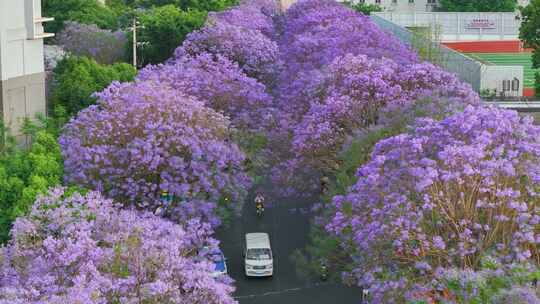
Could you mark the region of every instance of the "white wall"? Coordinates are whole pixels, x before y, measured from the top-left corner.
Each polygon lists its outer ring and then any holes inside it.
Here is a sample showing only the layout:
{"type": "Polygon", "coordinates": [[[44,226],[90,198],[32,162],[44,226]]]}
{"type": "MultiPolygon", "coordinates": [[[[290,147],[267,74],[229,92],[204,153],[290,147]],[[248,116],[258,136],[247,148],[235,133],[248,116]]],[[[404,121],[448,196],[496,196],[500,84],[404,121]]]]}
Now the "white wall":
{"type": "MultiPolygon", "coordinates": [[[[395,12],[421,12],[432,11],[437,5],[437,0],[383,0],[364,0],[363,2],[367,4],[374,4],[378,5],[382,7],[384,11],[395,12]]],[[[356,3],[362,2],[361,0],[352,0],[356,3]]]]}
{"type": "Polygon", "coordinates": [[[26,139],[21,136],[20,128],[25,118],[34,119],[38,113],[45,114],[46,110],[44,68],[43,37],[51,36],[44,33],[42,24],[45,20],[41,17],[41,0],[0,0],[0,109],[2,113],[0,117],[13,134],[23,143],[26,139]]]}
{"type": "Polygon", "coordinates": [[[481,86],[481,90],[488,89],[492,90],[496,89],[498,94],[503,91],[503,80],[509,80],[511,81],[515,79],[519,79],[519,90],[516,92],[508,92],[506,96],[523,96],[523,85],[524,77],[523,79],[524,72],[522,66],[504,66],[486,65],[482,65],[481,86]]]}
{"type": "Polygon", "coordinates": [[[404,13],[383,12],[374,14],[405,28],[406,27],[429,26],[440,30],[440,34],[438,38],[443,42],[458,41],[498,40],[517,40],[519,35],[519,29],[522,21],[516,19],[516,13],[462,13],[444,12],[404,13]]]}
{"type": "MultiPolygon", "coordinates": [[[[36,26],[37,30],[42,25],[33,21],[28,22],[26,11],[28,2],[39,1],[41,0],[0,0],[0,55],[0,81],[31,74],[44,72],[43,61],[43,39],[29,39],[29,34],[32,30],[28,28],[29,25],[36,26]]],[[[36,19],[40,17],[34,14],[36,19]]]]}

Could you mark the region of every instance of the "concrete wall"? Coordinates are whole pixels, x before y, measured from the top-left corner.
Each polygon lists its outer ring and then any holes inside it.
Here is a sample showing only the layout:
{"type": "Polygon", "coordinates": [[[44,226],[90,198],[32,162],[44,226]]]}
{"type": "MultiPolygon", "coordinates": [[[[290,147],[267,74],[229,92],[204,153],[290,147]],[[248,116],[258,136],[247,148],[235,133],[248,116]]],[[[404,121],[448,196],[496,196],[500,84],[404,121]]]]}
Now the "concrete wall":
{"type": "Polygon", "coordinates": [[[50,36],[43,32],[42,22],[46,20],[41,17],[41,0],[0,0],[0,107],[2,111],[1,117],[14,135],[19,135],[22,121],[26,118],[35,118],[37,113],[45,114],[46,110],[45,104],[45,90],[43,44],[43,38],[50,36]]]}
{"type": "Polygon", "coordinates": [[[516,19],[516,13],[450,13],[446,12],[430,13],[397,13],[384,12],[375,14],[402,27],[430,27],[438,29],[440,33],[439,39],[444,42],[461,41],[481,41],[510,40],[518,40],[519,32],[521,21],[516,19]]]}
{"type": "Polygon", "coordinates": [[[481,90],[487,89],[491,90],[495,90],[499,93],[503,91],[503,80],[509,80],[511,81],[515,79],[519,80],[519,87],[517,91],[513,91],[505,93],[505,96],[509,96],[518,97],[524,96],[523,92],[524,74],[524,70],[522,66],[504,66],[486,65],[482,65],[481,86],[481,90]]]}
{"type": "Polygon", "coordinates": [[[389,12],[429,12],[434,10],[438,5],[438,0],[363,0],[355,0],[352,2],[356,3],[363,2],[367,4],[375,4],[380,6],[384,11],[389,12]]]}
{"type": "MultiPolygon", "coordinates": [[[[516,94],[518,96],[523,96],[523,67],[507,66],[497,66],[485,65],[473,59],[436,42],[425,39],[420,42],[437,50],[438,54],[436,63],[449,72],[456,74],[460,80],[470,84],[475,91],[479,92],[486,89],[502,91],[502,81],[517,78],[520,83],[520,88],[516,94]]],[[[414,34],[407,29],[387,20],[377,15],[372,15],[371,19],[382,29],[394,35],[404,43],[413,47],[414,34]]]]}

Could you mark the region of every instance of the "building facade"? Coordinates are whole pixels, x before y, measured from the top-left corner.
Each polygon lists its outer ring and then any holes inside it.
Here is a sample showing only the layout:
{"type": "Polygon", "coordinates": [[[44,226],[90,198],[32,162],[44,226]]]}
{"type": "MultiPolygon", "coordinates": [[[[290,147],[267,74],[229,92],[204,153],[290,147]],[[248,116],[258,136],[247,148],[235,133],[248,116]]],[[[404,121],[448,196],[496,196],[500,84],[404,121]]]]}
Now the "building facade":
{"type": "Polygon", "coordinates": [[[0,117],[13,135],[21,139],[20,128],[25,118],[33,119],[39,113],[46,114],[45,81],[43,47],[43,39],[54,35],[44,32],[42,23],[53,19],[41,17],[41,0],[0,0],[0,117]]]}
{"type": "Polygon", "coordinates": [[[384,11],[391,12],[427,12],[434,11],[438,4],[438,0],[357,0],[355,1],[367,4],[374,4],[380,6],[384,11]]]}
{"type": "MultiPolygon", "coordinates": [[[[373,4],[378,5],[386,12],[398,12],[402,13],[417,12],[431,12],[436,10],[439,4],[437,0],[352,0],[353,2],[358,3],[373,4]]],[[[529,4],[531,0],[518,0],[518,5],[525,6],[529,4]]]]}

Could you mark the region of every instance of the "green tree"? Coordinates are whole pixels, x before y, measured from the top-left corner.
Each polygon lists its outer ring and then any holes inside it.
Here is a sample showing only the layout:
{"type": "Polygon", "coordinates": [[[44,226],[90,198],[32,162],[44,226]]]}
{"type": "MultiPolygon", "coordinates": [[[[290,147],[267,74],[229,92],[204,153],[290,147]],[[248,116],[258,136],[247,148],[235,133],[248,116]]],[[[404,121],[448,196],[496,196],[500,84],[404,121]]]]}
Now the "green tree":
{"type": "MultiPolygon", "coordinates": [[[[4,142],[9,147],[0,157],[0,244],[7,241],[11,224],[16,217],[26,214],[30,209],[37,195],[44,193],[52,186],[58,185],[62,182],[63,174],[63,162],[61,157],[60,148],[57,142],[55,132],[50,132],[49,128],[54,127],[55,123],[49,121],[39,127],[27,121],[25,126],[26,134],[32,137],[32,143],[28,149],[15,145],[13,141],[4,142]]],[[[8,133],[4,133],[3,137],[9,137],[8,133]]],[[[4,132],[8,131],[3,127],[4,132]]]]}
{"type": "Polygon", "coordinates": [[[207,0],[203,1],[199,0],[111,0],[114,1],[121,1],[125,4],[132,7],[145,8],[158,7],[168,5],[173,5],[183,10],[194,9],[202,11],[220,11],[238,3],[238,0],[207,0]]]}
{"type": "Polygon", "coordinates": [[[517,0],[440,0],[440,11],[459,12],[512,12],[516,10],[517,6],[517,0]]]}
{"type": "Polygon", "coordinates": [[[102,90],[115,80],[124,82],[133,80],[136,74],[136,70],[131,65],[124,63],[119,63],[111,65],[101,65],[92,59],[85,57],[78,57],[72,56],[67,57],[60,61],[54,71],[54,83],[52,89],[52,103],[54,107],[59,105],[65,108],[69,115],[74,115],[79,111],[95,103],[96,99],[91,95],[102,90]]]}
{"type": "Polygon", "coordinates": [[[375,4],[369,4],[358,2],[360,3],[354,3],[349,1],[345,1],[344,4],[352,8],[357,11],[362,13],[366,15],[369,15],[373,12],[380,12],[383,10],[382,9],[379,5],[375,4]]]}
{"type": "MultiPolygon", "coordinates": [[[[534,68],[540,68],[540,0],[532,0],[528,6],[521,8],[522,22],[520,30],[520,39],[524,41],[525,47],[532,48],[533,50],[533,54],[532,59],[534,68]]],[[[540,98],[540,73],[536,73],[535,82],[536,96],[540,98]]]]}
{"type": "Polygon", "coordinates": [[[101,4],[96,0],[44,0],[42,4],[43,16],[54,17],[54,21],[45,23],[45,29],[47,32],[56,33],[60,31],[63,27],[64,22],[70,20],[86,24],[96,24],[98,27],[106,29],[115,29],[119,26],[118,21],[118,17],[115,11],[106,6],[101,4]]]}
{"type": "Polygon", "coordinates": [[[520,30],[520,39],[524,41],[525,47],[533,48],[533,68],[540,68],[540,0],[532,0],[528,6],[521,8],[522,22],[520,30]]]}
{"type": "Polygon", "coordinates": [[[146,43],[140,50],[143,65],[150,63],[160,63],[171,57],[175,50],[190,32],[201,27],[205,22],[207,14],[205,11],[193,10],[184,11],[173,5],[167,5],[160,7],[156,7],[145,12],[140,16],[139,21],[143,27],[139,31],[139,40],[146,43]]]}

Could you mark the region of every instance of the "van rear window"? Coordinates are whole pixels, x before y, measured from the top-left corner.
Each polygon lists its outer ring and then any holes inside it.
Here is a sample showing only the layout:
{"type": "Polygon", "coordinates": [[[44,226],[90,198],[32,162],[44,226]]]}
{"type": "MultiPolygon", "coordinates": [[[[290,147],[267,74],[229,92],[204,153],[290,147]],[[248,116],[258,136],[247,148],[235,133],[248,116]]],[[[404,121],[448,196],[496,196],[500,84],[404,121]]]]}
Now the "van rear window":
{"type": "Polygon", "coordinates": [[[272,258],[270,249],[266,248],[252,248],[247,250],[247,257],[245,257],[249,260],[269,260],[272,258]]]}

